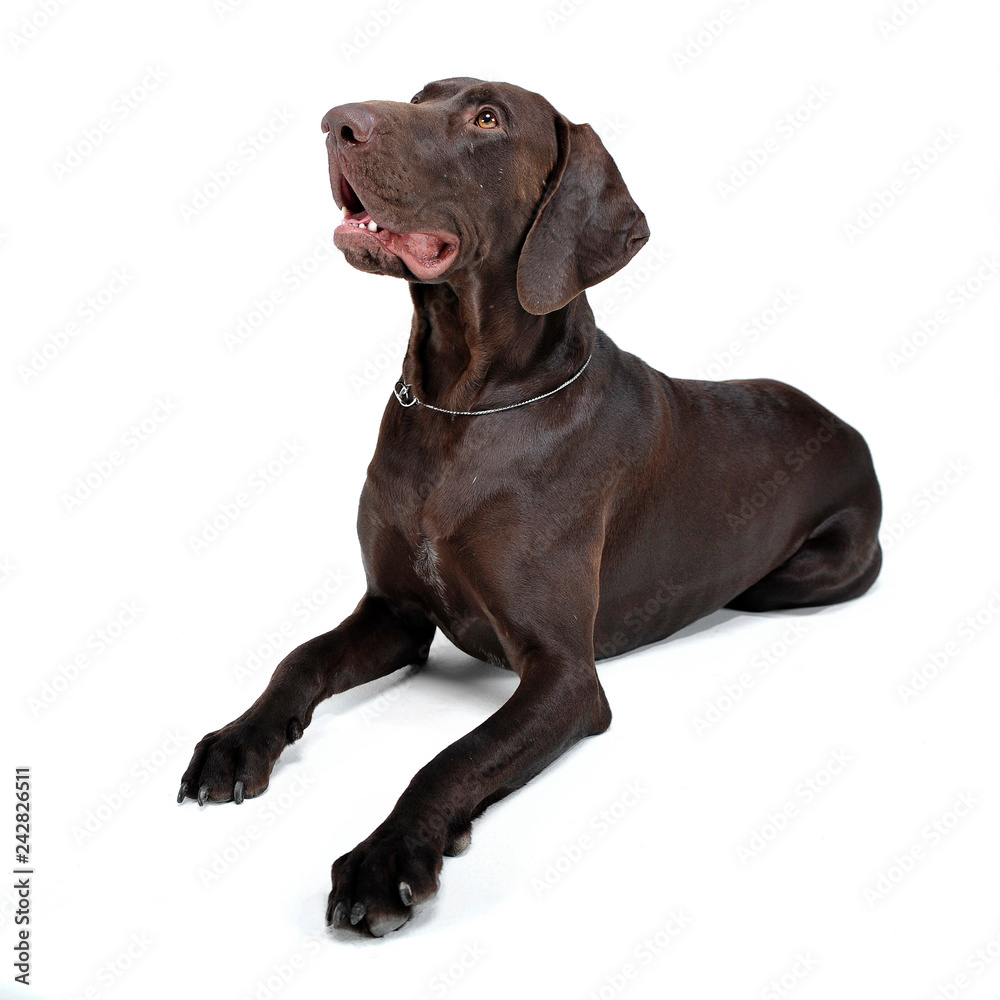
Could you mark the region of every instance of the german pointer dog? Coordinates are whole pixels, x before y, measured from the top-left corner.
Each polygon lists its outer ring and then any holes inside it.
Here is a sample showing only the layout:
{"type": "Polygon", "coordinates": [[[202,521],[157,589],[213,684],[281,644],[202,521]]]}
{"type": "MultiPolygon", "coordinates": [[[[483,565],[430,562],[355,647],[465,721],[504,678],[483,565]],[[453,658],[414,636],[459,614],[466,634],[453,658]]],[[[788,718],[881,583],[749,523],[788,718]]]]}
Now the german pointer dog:
{"type": "Polygon", "coordinates": [[[468,655],[514,670],[520,684],[501,709],[418,771],[384,822],[363,842],[333,863],[327,922],[379,937],[399,927],[436,891],[443,857],[468,846],[474,817],[527,782],[579,740],[606,731],[612,717],[594,661],[654,642],[721,607],[756,611],[830,604],[860,596],[880,572],[880,493],[868,448],[860,434],[802,392],[773,380],[694,381],[669,378],[618,347],[597,327],[584,290],[620,270],[648,240],[648,225],[592,127],[571,123],[539,95],[508,84],[454,77],[428,84],[408,103],[377,101],[337,106],[324,117],[333,198],[344,213],[333,242],[359,270],[406,279],[415,311],[401,378],[388,402],[360,501],[358,528],[368,589],[351,615],[338,627],[299,646],[281,661],[262,696],[242,716],[198,742],[177,799],[238,802],[263,793],[282,748],[300,738],[318,704],[329,696],[426,660],[436,628],[468,655]]]}

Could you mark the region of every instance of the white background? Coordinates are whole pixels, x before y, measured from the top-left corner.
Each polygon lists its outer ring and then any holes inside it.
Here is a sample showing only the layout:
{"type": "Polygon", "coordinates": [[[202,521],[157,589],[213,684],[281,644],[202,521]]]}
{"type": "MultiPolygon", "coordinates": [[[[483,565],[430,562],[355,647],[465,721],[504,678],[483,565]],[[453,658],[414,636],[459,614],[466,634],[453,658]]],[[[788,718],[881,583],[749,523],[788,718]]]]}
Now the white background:
{"type": "Polygon", "coordinates": [[[184,2],[158,6],[100,0],[63,6],[47,21],[40,5],[8,4],[3,15],[2,302],[2,707],[3,871],[13,867],[13,766],[33,767],[33,986],[13,984],[10,875],[3,878],[1,991],[32,997],[508,996],[855,997],[997,997],[1000,955],[997,754],[997,287],[998,220],[997,9],[986,0],[908,2],[894,17],[892,1],[645,4],[512,1],[493,8],[446,0],[375,3],[184,2]],[[322,926],[331,862],[372,831],[418,767],[509,697],[516,679],[436,641],[427,670],[410,682],[382,681],[323,705],[305,739],[279,761],[266,796],[237,806],[176,806],[173,796],[195,740],[244,711],[284,650],[340,622],[364,591],[354,524],[357,500],[410,318],[405,284],[352,271],[328,246],[336,220],[319,121],[331,105],[370,98],[406,100],[428,80],[456,74],[506,80],[544,93],[564,114],[601,132],[649,221],[653,238],[629,268],[589,294],[607,332],[622,346],[676,377],[777,377],[801,387],[866,434],[884,490],[886,561],[879,583],[862,600],[815,613],[716,614],[668,641],[600,667],[615,722],[475,823],[472,850],[445,862],[439,896],[402,931],[380,941],[328,936],[322,926]],[[303,450],[200,555],[190,539],[292,440],[303,450]],[[276,289],[285,298],[236,350],[224,341],[276,289]],[[241,680],[233,669],[285,624],[284,646],[241,680]],[[795,304],[752,342],[744,328],[784,291],[795,304]],[[946,666],[906,705],[898,689],[934,655],[946,666]],[[69,505],[78,477],[98,482],[85,501],[69,505]],[[87,322],[88,298],[119,288],[87,322]],[[104,118],[110,127],[87,156],[87,137],[104,118]],[[124,459],[107,478],[97,470],[115,449],[124,459]],[[220,191],[212,179],[233,160],[239,168],[220,191]],[[694,722],[714,704],[717,722],[699,733],[694,722]],[[738,191],[719,189],[746,162],[738,191]],[[938,334],[920,332],[940,309],[938,334]],[[781,832],[766,824],[787,808],[781,832]]]}

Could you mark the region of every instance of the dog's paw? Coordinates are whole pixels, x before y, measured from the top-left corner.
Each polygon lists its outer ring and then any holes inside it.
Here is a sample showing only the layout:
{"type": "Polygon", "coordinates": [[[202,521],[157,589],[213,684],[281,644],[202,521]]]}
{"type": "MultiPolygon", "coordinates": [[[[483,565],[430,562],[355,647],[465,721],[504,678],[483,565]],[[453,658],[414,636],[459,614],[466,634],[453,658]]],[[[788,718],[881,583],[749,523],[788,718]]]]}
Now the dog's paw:
{"type": "Polygon", "coordinates": [[[338,859],[332,866],[332,890],[328,899],[326,918],[328,925],[357,931],[379,937],[398,929],[410,919],[414,907],[430,898],[437,892],[443,852],[408,832],[377,831],[352,851],[338,859]]]}
{"type": "Polygon", "coordinates": [[[235,801],[238,805],[246,798],[257,796],[266,790],[273,765],[286,745],[302,737],[302,727],[298,719],[292,719],[284,727],[260,724],[245,718],[241,718],[206,736],[196,745],[191,761],[183,775],[177,799],[180,803],[187,797],[196,799],[202,805],[209,801],[235,801]]]}

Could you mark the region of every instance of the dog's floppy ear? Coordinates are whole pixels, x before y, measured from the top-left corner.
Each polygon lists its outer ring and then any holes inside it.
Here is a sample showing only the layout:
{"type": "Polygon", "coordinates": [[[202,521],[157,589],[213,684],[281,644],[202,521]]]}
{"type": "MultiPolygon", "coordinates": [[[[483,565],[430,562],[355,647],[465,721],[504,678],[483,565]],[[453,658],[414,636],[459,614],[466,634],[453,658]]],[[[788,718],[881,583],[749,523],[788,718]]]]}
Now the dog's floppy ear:
{"type": "Polygon", "coordinates": [[[521,304],[529,313],[542,314],[560,309],[585,289],[617,272],[639,251],[650,235],[643,213],[633,201],[614,162],[591,126],[573,124],[560,115],[557,119],[558,159],[520,253],[517,274],[517,289],[521,304]]]}

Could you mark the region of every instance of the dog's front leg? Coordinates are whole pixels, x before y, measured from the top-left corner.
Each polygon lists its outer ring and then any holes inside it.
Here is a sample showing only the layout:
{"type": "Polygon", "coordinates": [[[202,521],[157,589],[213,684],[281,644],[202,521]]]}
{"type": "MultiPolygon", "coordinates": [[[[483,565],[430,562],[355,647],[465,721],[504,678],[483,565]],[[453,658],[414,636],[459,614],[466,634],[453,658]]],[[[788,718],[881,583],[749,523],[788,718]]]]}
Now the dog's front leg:
{"type": "Polygon", "coordinates": [[[436,893],[443,855],[460,853],[470,841],[471,820],[491,804],[527,782],[581,738],[602,732],[610,725],[611,712],[597,676],[592,649],[582,650],[574,657],[563,644],[556,648],[534,645],[509,658],[522,679],[514,694],[497,712],[469,734],[447,748],[416,774],[387,819],[360,845],[334,863],[326,921],[335,925],[351,925],[379,937],[408,921],[413,906],[436,893]]]}
{"type": "Polygon", "coordinates": [[[384,599],[368,594],[340,626],[297,647],[280,662],[265,691],[244,714],[219,730],[208,734],[197,744],[179,789],[178,802],[189,796],[200,802],[236,800],[259,795],[267,788],[272,767],[285,746],[300,738],[318,703],[332,695],[426,659],[435,628],[421,613],[396,611],[384,599]]]}

